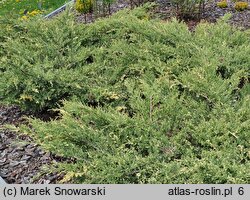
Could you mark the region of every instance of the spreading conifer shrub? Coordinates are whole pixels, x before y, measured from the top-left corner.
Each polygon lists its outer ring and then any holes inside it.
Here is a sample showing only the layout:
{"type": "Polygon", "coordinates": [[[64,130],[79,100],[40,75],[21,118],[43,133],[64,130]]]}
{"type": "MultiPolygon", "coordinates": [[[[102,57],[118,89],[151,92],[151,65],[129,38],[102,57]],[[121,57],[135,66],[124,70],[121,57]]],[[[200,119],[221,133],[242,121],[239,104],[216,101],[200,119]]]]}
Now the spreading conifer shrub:
{"type": "Polygon", "coordinates": [[[74,20],[66,15],[50,21],[20,24],[19,32],[6,38],[1,36],[1,68],[2,72],[0,86],[3,102],[18,103],[26,108],[38,109],[53,108],[60,111],[60,117],[56,120],[45,122],[35,119],[30,119],[30,124],[21,126],[20,130],[29,135],[45,149],[65,157],[74,158],[74,163],[59,163],[54,170],[67,173],[63,181],[75,183],[249,183],[250,153],[250,88],[249,84],[250,62],[250,33],[246,31],[239,31],[229,26],[222,20],[216,24],[200,24],[194,33],[189,32],[186,25],[175,20],[166,23],[153,19],[149,19],[149,15],[143,7],[130,11],[124,10],[107,19],[103,19],[89,25],[75,24],[74,20]]]}

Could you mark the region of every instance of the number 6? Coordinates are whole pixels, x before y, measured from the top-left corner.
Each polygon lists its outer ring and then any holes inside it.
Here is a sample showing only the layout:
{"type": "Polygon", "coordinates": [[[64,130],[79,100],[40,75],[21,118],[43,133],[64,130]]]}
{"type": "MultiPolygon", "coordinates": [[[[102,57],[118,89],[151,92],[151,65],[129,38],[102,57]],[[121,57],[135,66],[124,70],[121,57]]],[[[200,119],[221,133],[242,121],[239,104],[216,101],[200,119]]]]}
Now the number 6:
{"type": "Polygon", "coordinates": [[[244,188],[243,187],[239,187],[238,192],[239,195],[243,195],[244,193],[244,188]]]}

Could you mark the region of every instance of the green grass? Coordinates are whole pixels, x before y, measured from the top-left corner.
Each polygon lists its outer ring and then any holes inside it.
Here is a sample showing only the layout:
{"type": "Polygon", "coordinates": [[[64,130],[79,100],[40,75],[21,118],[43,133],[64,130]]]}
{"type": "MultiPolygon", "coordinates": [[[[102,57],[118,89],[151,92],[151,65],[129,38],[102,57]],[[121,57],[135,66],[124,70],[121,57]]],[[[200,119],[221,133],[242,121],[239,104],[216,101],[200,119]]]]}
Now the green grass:
{"type": "MultiPolygon", "coordinates": [[[[22,16],[24,11],[26,10],[30,12],[34,10],[35,10],[39,9],[38,4],[39,0],[1,0],[0,3],[0,17],[5,16],[10,16],[14,18],[17,18],[22,16]]],[[[69,0],[42,0],[42,7],[41,7],[45,14],[59,7],[69,0]]]]}

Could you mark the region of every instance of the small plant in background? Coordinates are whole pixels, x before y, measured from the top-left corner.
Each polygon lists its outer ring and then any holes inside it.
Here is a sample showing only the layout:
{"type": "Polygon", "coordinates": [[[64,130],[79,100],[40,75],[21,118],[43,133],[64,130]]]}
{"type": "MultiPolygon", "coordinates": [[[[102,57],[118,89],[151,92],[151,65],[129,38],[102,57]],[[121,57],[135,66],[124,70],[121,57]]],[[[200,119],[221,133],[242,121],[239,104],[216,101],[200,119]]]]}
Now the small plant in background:
{"type": "Polygon", "coordinates": [[[93,7],[94,1],[92,0],[76,0],[76,6],[75,4],[76,9],[78,12],[86,14],[91,12],[93,11],[93,7]]]}
{"type": "Polygon", "coordinates": [[[95,0],[94,10],[94,14],[98,17],[101,17],[99,16],[104,17],[110,15],[111,15],[112,11],[111,10],[111,5],[117,0],[95,0]]]}
{"type": "Polygon", "coordinates": [[[94,5],[94,0],[76,0],[76,2],[75,7],[77,11],[84,14],[85,22],[87,21],[87,14],[90,13],[92,14],[94,5]]]}
{"type": "Polygon", "coordinates": [[[87,16],[89,13],[91,18],[93,17],[92,14],[94,14],[94,18],[103,17],[110,15],[111,15],[112,11],[111,5],[116,1],[114,0],[76,0],[75,7],[78,12],[84,14],[85,20],[86,23],[88,21],[87,16]]]}
{"type": "Polygon", "coordinates": [[[205,4],[205,0],[171,0],[172,4],[175,6],[178,18],[182,20],[186,20],[194,18],[196,18],[200,19],[201,15],[204,11],[205,4]]]}
{"type": "Polygon", "coordinates": [[[234,8],[238,11],[242,11],[248,8],[248,3],[247,2],[243,2],[239,1],[240,2],[236,2],[234,6],[234,8]]]}
{"type": "Polygon", "coordinates": [[[107,12],[110,16],[111,14],[111,4],[114,3],[115,0],[104,0],[102,1],[103,11],[104,16],[107,12]]]}
{"type": "Polygon", "coordinates": [[[228,7],[228,4],[226,0],[223,0],[219,2],[218,1],[217,6],[221,8],[225,8],[228,7]]]}

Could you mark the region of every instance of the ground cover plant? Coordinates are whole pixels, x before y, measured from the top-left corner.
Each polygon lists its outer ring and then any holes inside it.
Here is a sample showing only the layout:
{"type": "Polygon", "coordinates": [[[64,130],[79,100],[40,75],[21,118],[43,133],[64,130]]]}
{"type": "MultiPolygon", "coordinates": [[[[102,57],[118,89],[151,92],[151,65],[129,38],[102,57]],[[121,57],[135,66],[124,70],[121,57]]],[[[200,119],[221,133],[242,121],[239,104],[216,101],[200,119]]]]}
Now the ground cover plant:
{"type": "Polygon", "coordinates": [[[1,0],[0,3],[0,17],[6,16],[10,17],[9,16],[16,18],[24,16],[29,12],[31,16],[32,16],[36,15],[40,13],[39,11],[46,13],[52,11],[57,8],[61,6],[66,2],[69,2],[66,0],[1,0]]]}
{"type": "Polygon", "coordinates": [[[1,101],[5,103],[17,103],[25,109],[38,110],[55,109],[61,112],[59,118],[46,122],[36,119],[30,119],[30,126],[22,125],[19,130],[33,137],[35,141],[45,149],[62,156],[74,158],[75,162],[58,164],[53,170],[67,173],[63,181],[77,183],[250,183],[250,87],[249,83],[250,63],[250,32],[237,30],[226,24],[224,18],[216,24],[200,24],[192,34],[186,25],[177,21],[165,22],[152,18],[146,7],[141,7],[132,11],[124,10],[107,19],[103,19],[91,24],[77,24],[68,13],[49,21],[24,22],[16,24],[10,22],[6,32],[0,32],[0,68],[1,72],[0,85],[1,101]]]}

